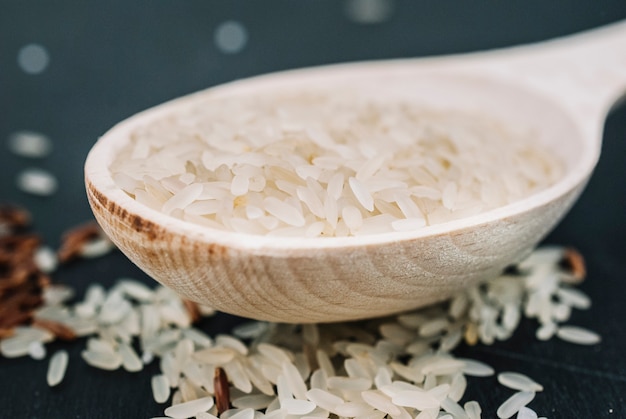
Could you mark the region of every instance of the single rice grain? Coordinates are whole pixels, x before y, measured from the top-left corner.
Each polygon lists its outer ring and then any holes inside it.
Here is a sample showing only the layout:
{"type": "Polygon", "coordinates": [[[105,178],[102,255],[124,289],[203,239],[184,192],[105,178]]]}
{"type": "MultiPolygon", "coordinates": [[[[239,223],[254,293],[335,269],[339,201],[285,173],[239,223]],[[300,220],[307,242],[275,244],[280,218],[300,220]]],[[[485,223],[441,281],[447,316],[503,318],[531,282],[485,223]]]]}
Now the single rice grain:
{"type": "Polygon", "coordinates": [[[63,379],[67,368],[68,362],[69,357],[67,351],[63,350],[59,350],[51,357],[48,368],[47,375],[47,382],[50,387],[58,385],[63,379]]]}

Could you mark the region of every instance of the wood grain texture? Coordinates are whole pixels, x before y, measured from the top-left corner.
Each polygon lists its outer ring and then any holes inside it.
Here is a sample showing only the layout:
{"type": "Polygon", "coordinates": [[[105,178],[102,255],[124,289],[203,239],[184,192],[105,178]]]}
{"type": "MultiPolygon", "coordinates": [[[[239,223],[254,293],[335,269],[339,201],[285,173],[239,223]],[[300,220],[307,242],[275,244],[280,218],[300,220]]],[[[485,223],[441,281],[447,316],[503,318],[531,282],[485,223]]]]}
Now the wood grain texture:
{"type": "Polygon", "coordinates": [[[381,245],[362,246],[357,243],[330,250],[305,248],[282,252],[240,249],[189,237],[182,232],[157,226],[146,228],[147,220],[136,221],[141,215],[127,213],[95,191],[93,185],[88,182],[88,196],[97,220],[120,249],[143,270],[155,279],[189,299],[209,305],[221,311],[257,319],[286,322],[323,322],[364,318],[389,314],[414,308],[444,299],[470,284],[496,275],[508,265],[526,255],[555,225],[574,202],[582,186],[548,204],[508,218],[451,233],[389,242],[381,245]]]}

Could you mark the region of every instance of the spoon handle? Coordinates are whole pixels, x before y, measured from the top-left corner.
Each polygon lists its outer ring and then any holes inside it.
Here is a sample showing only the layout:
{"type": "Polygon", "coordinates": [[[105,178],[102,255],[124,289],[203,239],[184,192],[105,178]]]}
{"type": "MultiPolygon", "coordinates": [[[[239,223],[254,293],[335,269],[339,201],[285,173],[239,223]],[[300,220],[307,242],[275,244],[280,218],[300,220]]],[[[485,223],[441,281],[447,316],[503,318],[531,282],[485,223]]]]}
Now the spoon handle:
{"type": "Polygon", "coordinates": [[[606,115],[614,104],[626,91],[626,20],[601,28],[538,44],[487,53],[480,62],[475,62],[477,69],[489,72],[492,76],[513,79],[519,84],[547,95],[569,110],[575,118],[581,118],[589,129],[597,130],[602,128],[606,115]]]}

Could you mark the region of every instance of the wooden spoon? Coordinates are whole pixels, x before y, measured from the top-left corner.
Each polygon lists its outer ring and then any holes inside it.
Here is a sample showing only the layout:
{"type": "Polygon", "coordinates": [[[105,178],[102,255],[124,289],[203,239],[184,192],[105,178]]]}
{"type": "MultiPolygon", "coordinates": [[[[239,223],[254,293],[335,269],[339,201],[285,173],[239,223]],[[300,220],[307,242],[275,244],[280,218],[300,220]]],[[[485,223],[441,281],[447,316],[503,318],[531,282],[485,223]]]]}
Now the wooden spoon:
{"type": "Polygon", "coordinates": [[[85,181],[89,201],[98,222],[119,248],[146,273],[186,298],[209,305],[222,311],[256,319],[284,322],[326,322],[373,317],[408,310],[444,299],[465,287],[495,275],[527,255],[572,206],[583,189],[600,155],[603,121],[614,102],[626,89],[626,23],[622,22],[595,31],[530,46],[459,56],[346,64],[284,72],[234,82],[178,99],[131,117],[106,133],[92,149],[85,164],[85,181]],[[135,128],[207,98],[304,87],[353,87],[384,97],[395,98],[441,110],[478,111],[508,124],[532,128],[539,139],[567,165],[563,179],[548,189],[512,204],[471,217],[408,232],[344,238],[284,238],[246,235],[215,230],[179,220],[146,207],[129,197],[113,181],[108,167],[135,128]]]}

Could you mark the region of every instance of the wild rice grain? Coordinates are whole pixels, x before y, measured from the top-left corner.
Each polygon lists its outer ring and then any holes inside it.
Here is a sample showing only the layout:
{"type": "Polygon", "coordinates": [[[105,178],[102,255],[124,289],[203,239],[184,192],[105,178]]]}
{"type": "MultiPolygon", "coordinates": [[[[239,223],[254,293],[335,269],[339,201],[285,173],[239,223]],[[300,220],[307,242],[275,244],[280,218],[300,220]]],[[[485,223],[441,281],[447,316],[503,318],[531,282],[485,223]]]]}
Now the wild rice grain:
{"type": "Polygon", "coordinates": [[[582,255],[576,249],[570,248],[566,248],[563,254],[561,262],[564,267],[572,274],[573,283],[577,283],[582,281],[586,275],[586,268],[584,259],[582,255]]]}
{"type": "Polygon", "coordinates": [[[228,379],[225,372],[222,368],[216,368],[215,370],[213,382],[215,398],[215,404],[217,408],[218,415],[220,415],[224,412],[230,408],[230,395],[228,379]]]}

